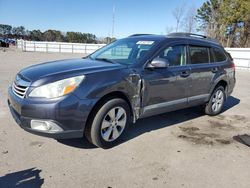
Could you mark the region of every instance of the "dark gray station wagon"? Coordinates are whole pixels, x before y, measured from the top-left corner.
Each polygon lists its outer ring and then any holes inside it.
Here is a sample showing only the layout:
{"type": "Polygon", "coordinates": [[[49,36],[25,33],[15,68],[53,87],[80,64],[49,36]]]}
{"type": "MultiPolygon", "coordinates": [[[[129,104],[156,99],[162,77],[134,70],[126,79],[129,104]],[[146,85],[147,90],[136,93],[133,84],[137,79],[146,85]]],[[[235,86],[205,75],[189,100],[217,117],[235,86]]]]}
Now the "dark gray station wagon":
{"type": "Polygon", "coordinates": [[[80,137],[86,136],[89,141],[97,146],[105,148],[114,146],[128,127],[130,122],[135,123],[137,119],[193,106],[204,105],[205,114],[216,115],[220,113],[227,98],[232,93],[235,83],[235,67],[231,57],[217,42],[204,36],[185,33],[174,33],[166,36],[140,34],[116,41],[81,59],[74,59],[44,63],[23,69],[17,75],[13,84],[9,89],[8,103],[12,114],[17,123],[28,132],[57,139],[80,137]]]}

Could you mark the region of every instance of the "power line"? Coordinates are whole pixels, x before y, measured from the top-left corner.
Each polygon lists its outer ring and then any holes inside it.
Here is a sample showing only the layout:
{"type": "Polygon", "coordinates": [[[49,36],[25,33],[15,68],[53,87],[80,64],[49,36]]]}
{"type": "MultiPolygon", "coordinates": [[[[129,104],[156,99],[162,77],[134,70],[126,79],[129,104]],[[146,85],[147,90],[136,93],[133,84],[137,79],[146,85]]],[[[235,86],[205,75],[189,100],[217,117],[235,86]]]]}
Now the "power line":
{"type": "Polygon", "coordinates": [[[115,21],[115,5],[113,5],[113,9],[112,20],[112,38],[114,38],[114,31],[115,27],[114,29],[115,21]]]}

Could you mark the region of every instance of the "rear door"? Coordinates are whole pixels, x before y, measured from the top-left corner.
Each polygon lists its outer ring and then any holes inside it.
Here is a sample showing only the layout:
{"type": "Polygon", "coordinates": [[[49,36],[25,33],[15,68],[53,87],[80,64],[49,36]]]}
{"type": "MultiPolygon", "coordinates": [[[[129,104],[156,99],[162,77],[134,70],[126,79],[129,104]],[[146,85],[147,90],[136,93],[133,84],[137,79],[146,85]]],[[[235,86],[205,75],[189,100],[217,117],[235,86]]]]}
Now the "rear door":
{"type": "Polygon", "coordinates": [[[209,96],[209,93],[213,83],[214,77],[218,75],[219,68],[218,64],[214,63],[214,60],[212,54],[211,49],[209,45],[205,45],[201,43],[197,42],[189,42],[188,51],[188,64],[190,65],[191,69],[191,74],[192,84],[190,92],[190,95],[188,99],[189,105],[194,105],[198,104],[203,103],[206,101],[209,96]]]}

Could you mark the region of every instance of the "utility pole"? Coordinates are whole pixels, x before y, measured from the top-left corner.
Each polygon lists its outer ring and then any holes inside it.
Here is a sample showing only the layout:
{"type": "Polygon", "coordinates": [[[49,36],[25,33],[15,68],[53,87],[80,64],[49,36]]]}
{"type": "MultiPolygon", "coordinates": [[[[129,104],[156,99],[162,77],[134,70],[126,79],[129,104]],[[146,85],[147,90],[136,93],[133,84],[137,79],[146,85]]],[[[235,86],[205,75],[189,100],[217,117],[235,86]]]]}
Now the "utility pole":
{"type": "Polygon", "coordinates": [[[113,5],[113,9],[112,22],[112,38],[114,38],[114,32],[115,18],[115,5],[113,5]]]}

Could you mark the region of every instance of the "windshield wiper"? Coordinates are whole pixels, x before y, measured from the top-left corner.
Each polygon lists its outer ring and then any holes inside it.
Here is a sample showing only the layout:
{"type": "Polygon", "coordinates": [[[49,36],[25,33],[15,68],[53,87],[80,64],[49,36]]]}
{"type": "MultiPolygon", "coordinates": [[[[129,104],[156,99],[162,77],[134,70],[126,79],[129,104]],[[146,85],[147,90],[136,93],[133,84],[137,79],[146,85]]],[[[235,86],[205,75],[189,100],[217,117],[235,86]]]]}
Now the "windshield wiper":
{"type": "Polygon", "coordinates": [[[117,63],[109,59],[105,58],[95,58],[95,60],[106,61],[104,62],[114,63],[112,64],[117,63]]]}

